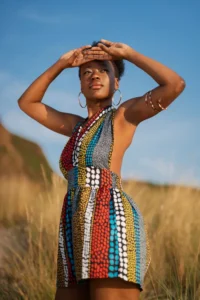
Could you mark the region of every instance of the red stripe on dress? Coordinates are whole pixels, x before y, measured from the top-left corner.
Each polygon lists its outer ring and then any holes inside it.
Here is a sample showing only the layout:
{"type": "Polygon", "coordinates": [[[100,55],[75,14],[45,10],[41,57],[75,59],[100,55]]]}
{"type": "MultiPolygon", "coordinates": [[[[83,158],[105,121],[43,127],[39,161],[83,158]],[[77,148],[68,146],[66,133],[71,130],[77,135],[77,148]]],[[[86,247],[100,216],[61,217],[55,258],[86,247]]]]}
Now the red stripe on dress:
{"type": "Polygon", "coordinates": [[[110,202],[110,189],[109,191],[110,184],[110,180],[107,179],[105,184],[101,185],[97,193],[96,198],[96,204],[94,212],[94,216],[92,230],[91,245],[90,268],[90,278],[99,278],[108,277],[109,261],[109,249],[110,227],[109,216],[110,208],[109,210],[110,202]]]}
{"type": "Polygon", "coordinates": [[[63,168],[67,170],[68,172],[72,167],[73,169],[73,160],[72,156],[75,144],[76,138],[78,134],[78,129],[77,132],[72,135],[64,148],[61,155],[61,161],[63,168]]]}

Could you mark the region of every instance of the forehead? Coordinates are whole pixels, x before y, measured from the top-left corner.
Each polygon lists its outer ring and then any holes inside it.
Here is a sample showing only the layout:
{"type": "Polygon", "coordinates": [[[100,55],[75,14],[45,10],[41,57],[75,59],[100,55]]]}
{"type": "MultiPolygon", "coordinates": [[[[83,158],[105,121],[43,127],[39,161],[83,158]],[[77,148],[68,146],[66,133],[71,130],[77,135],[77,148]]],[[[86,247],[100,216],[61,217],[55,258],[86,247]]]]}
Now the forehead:
{"type": "Polygon", "coordinates": [[[107,67],[113,69],[113,65],[111,61],[105,60],[93,60],[81,65],[81,69],[101,67],[107,67]]]}

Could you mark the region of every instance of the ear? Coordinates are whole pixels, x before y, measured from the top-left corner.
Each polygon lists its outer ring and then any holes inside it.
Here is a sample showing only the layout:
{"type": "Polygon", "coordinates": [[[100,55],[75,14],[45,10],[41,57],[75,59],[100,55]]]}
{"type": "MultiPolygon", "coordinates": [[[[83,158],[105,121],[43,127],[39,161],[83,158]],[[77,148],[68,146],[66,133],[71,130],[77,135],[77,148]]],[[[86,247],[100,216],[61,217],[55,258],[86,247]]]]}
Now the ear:
{"type": "Polygon", "coordinates": [[[119,87],[119,80],[116,76],[115,78],[115,89],[116,91],[119,87]]]}

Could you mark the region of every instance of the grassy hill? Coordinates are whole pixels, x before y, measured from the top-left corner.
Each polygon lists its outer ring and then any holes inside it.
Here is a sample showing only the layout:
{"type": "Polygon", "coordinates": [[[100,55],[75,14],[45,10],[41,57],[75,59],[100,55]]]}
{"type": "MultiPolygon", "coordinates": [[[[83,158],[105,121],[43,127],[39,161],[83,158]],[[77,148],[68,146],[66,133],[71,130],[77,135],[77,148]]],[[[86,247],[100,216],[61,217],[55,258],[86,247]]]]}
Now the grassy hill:
{"type": "MultiPolygon", "coordinates": [[[[54,299],[56,282],[58,235],[60,217],[64,199],[67,189],[65,180],[52,171],[43,153],[38,145],[10,133],[0,124],[0,265],[0,300],[23,300],[29,299],[40,300],[49,300],[54,299]],[[43,178],[43,172],[46,178],[52,178],[48,188],[41,188],[40,183],[43,178]],[[21,177],[19,182],[19,173],[26,176],[21,177]],[[44,172],[40,169],[42,164],[44,172]]],[[[141,296],[140,300],[200,300],[200,220],[199,216],[200,206],[200,189],[177,185],[158,185],[147,182],[128,180],[123,180],[122,184],[125,191],[131,196],[140,209],[147,226],[152,260],[145,280],[144,291],[141,296]]]]}
{"type": "MultiPolygon", "coordinates": [[[[64,198],[67,190],[66,183],[61,177],[54,173],[52,177],[52,183],[48,189],[37,188],[35,182],[22,179],[20,185],[17,177],[5,180],[0,177],[0,299],[5,300],[9,299],[24,300],[28,299],[41,300],[49,300],[54,299],[57,262],[58,233],[60,216],[64,198]]],[[[139,207],[147,225],[149,235],[152,261],[145,282],[144,291],[140,298],[142,300],[200,300],[200,241],[199,237],[200,227],[199,213],[200,209],[200,190],[188,187],[174,186],[157,186],[131,181],[123,182],[124,190],[133,197],[134,201],[139,207]]]]}
{"type": "Polygon", "coordinates": [[[43,181],[44,177],[46,178],[48,182],[51,182],[51,176],[53,172],[40,147],[35,143],[18,136],[11,133],[0,123],[0,178],[5,177],[7,178],[24,176],[33,181],[39,183],[43,181]]]}

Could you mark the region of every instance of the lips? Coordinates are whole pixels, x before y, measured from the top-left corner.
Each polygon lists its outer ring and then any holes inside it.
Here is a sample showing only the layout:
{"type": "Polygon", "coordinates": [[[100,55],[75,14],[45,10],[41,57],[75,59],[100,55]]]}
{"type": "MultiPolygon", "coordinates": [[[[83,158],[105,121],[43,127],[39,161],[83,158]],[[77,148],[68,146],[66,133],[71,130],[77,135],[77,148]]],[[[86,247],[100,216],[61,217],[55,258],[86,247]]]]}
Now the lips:
{"type": "Polygon", "coordinates": [[[101,85],[95,85],[91,86],[92,91],[93,90],[97,90],[101,88],[103,86],[101,85]]]}
{"type": "Polygon", "coordinates": [[[89,86],[89,87],[93,89],[98,89],[102,87],[103,85],[99,83],[94,83],[89,86]]]}

